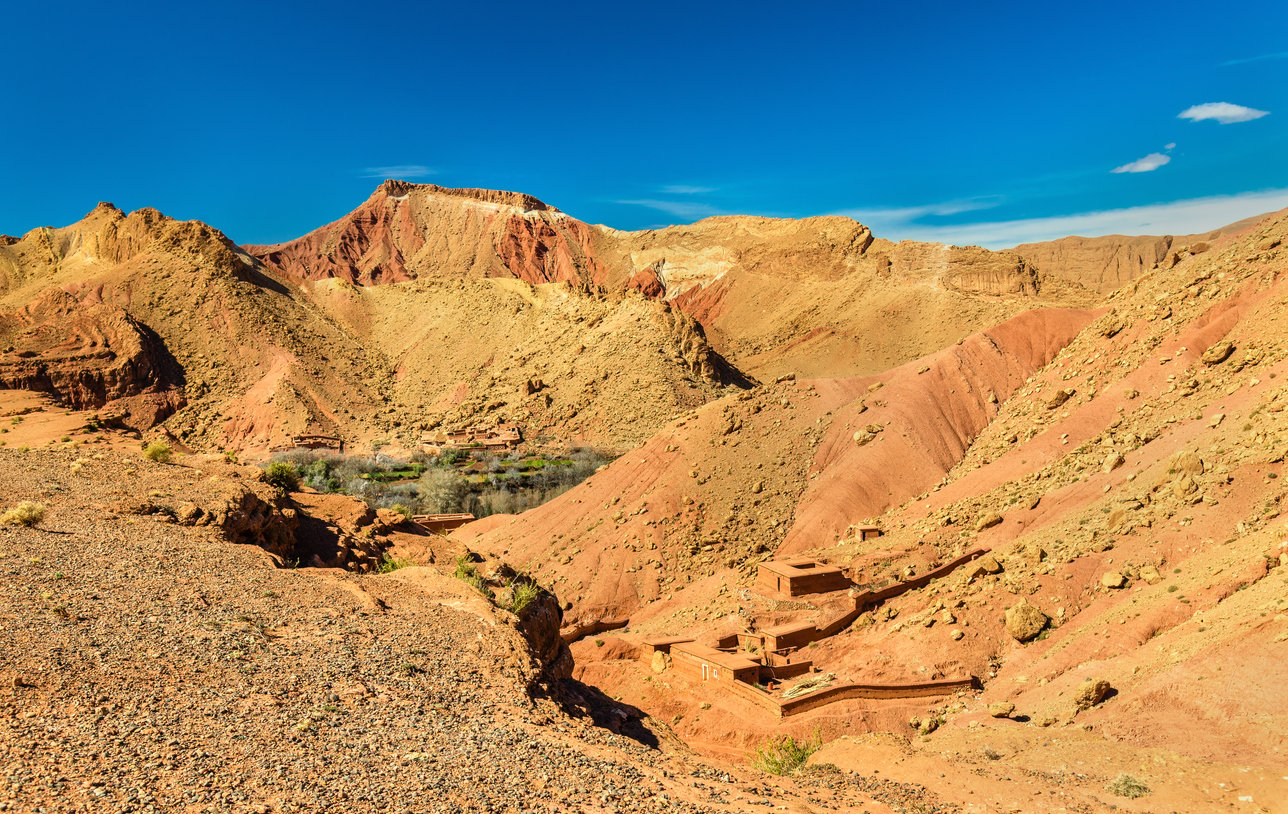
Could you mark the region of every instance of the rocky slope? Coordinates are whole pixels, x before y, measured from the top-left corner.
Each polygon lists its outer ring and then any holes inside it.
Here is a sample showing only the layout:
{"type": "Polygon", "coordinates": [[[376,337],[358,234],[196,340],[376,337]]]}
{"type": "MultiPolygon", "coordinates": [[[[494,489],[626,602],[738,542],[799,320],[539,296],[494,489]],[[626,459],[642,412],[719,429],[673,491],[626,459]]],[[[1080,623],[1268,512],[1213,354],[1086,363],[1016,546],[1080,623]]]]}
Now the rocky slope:
{"type": "Polygon", "coordinates": [[[103,204],[81,222],[62,229],[40,229],[0,247],[0,384],[46,390],[70,405],[101,408],[140,430],[166,419],[166,431],[192,447],[264,451],[298,433],[338,434],[360,447],[379,443],[414,450],[424,429],[450,422],[521,420],[532,435],[549,437],[553,443],[587,442],[615,449],[637,443],[677,411],[705,402],[729,385],[746,386],[749,381],[708,347],[700,326],[665,303],[646,301],[637,294],[608,296],[562,283],[534,286],[510,280],[427,280],[396,286],[355,287],[341,279],[295,280],[255,259],[204,224],[175,222],[150,209],[128,214],[103,204]]]}
{"type": "Polygon", "coordinates": [[[939,776],[935,792],[966,808],[986,800],[1024,810],[1223,810],[1230,805],[1271,812],[1284,796],[1288,722],[1277,699],[1274,667],[1288,638],[1283,470],[1288,444],[1288,350],[1281,325],[1288,310],[1288,217],[1280,215],[1144,275],[1110,296],[1107,310],[1044,325],[1017,321],[984,335],[1002,352],[1031,341],[1032,364],[987,387],[971,380],[972,360],[987,348],[980,337],[866,386],[863,379],[837,394],[838,382],[782,383],[765,403],[716,402],[679,423],[567,495],[506,525],[499,519],[457,532],[468,544],[532,558],[577,612],[630,615],[628,630],[574,647],[581,675],[655,714],[674,716],[680,736],[715,753],[740,748],[769,733],[822,731],[840,745],[818,757],[850,770],[880,760],[904,766],[896,778],[939,776]],[[765,603],[749,593],[752,563],[777,551],[825,556],[863,583],[879,587],[979,547],[992,550],[981,562],[860,616],[850,629],[810,647],[809,658],[851,681],[910,682],[970,674],[982,678],[984,693],[929,704],[847,701],[779,723],[725,701],[708,707],[679,680],[656,677],[629,657],[643,636],[686,633],[708,640],[742,628],[750,617],[818,622],[826,612],[804,603],[765,603]],[[887,532],[873,542],[845,536],[843,525],[865,512],[887,532]],[[1150,789],[1139,801],[1113,790],[1124,773],[1150,789]],[[693,530],[724,527],[681,554],[693,530]],[[855,733],[894,732],[888,745],[855,733]],[[724,450],[737,444],[743,466],[724,450]]]}
{"type": "Polygon", "coordinates": [[[387,181],[356,211],[297,240],[274,246],[249,246],[248,250],[285,276],[303,280],[338,279],[366,286],[410,280],[511,278],[533,283],[556,281],[609,293],[634,292],[673,304],[701,324],[714,349],[751,377],[770,378],[792,371],[817,377],[875,373],[928,353],[1024,310],[1046,304],[1089,304],[1095,295],[1058,279],[1048,281],[1018,254],[878,239],[861,223],[842,217],[791,219],[720,217],[662,230],[626,232],[585,224],[526,195],[482,190],[463,190],[387,181]]]}
{"type": "MultiPolygon", "coordinates": [[[[474,588],[434,567],[409,567],[387,575],[360,576],[333,569],[283,569],[219,520],[230,495],[261,494],[265,485],[246,482],[244,471],[205,459],[161,466],[108,447],[0,453],[0,486],[6,509],[19,500],[39,500],[47,513],[34,527],[0,525],[0,634],[8,645],[0,656],[0,807],[11,812],[118,810],[335,811],[738,812],[774,799],[805,813],[846,808],[929,810],[935,799],[915,786],[856,775],[811,776],[771,784],[749,769],[698,759],[642,713],[552,673],[540,643],[556,642],[558,610],[548,603],[517,616],[494,605],[474,588]],[[139,514],[133,503],[140,497],[154,505],[204,507],[204,514],[139,514]]],[[[262,514],[286,523],[284,505],[262,514]]],[[[286,498],[262,494],[260,508],[286,498]]]]}
{"type": "Polygon", "coordinates": [[[1126,236],[1116,235],[1092,238],[1072,236],[1040,243],[1021,244],[1011,250],[1048,275],[1062,278],[1103,293],[1109,293],[1156,267],[1177,262],[1184,257],[1205,252],[1212,242],[1223,235],[1234,234],[1251,227],[1267,216],[1263,215],[1247,219],[1201,234],[1174,236],[1126,236]]]}

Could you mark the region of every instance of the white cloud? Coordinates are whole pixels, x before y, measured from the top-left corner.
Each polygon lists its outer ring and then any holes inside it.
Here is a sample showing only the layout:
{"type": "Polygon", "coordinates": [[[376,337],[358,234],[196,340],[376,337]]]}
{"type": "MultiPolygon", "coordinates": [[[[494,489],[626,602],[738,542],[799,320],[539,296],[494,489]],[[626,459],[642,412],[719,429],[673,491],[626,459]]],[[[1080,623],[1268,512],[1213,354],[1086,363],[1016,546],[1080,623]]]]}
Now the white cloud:
{"type": "Polygon", "coordinates": [[[660,192],[664,194],[681,195],[694,195],[711,193],[716,191],[716,188],[712,187],[678,184],[666,185],[660,188],[660,192]]]}
{"type": "Polygon", "coordinates": [[[1230,66],[1255,62],[1269,60],[1283,59],[1288,58],[1288,51],[1285,51],[1232,60],[1220,63],[1223,66],[1230,66]]]}
{"type": "Polygon", "coordinates": [[[664,212],[677,218],[690,221],[729,213],[716,207],[704,203],[689,201],[671,201],[655,199],[630,199],[616,201],[616,203],[628,205],[641,206],[664,212]]]}
{"type": "Polygon", "coordinates": [[[939,226],[907,225],[877,235],[893,239],[910,239],[941,242],[957,245],[979,245],[994,249],[1007,248],[1022,243],[1045,241],[1072,235],[1092,237],[1114,234],[1188,234],[1205,232],[1251,216],[1288,208],[1288,188],[1183,200],[1168,203],[1040,218],[939,226]]]}
{"type": "Polygon", "coordinates": [[[1179,113],[1178,118],[1187,119],[1193,121],[1214,120],[1221,124],[1240,123],[1250,121],[1269,115],[1269,112],[1225,102],[1197,104],[1179,113]]]}
{"type": "Polygon", "coordinates": [[[1000,204],[1002,200],[1000,197],[979,197],[981,198],[962,199],[905,207],[851,209],[839,211],[834,214],[850,217],[870,226],[876,223],[887,224],[898,224],[911,223],[927,216],[937,216],[941,217],[992,208],[1000,204]]]}
{"type": "Polygon", "coordinates": [[[1155,152],[1111,170],[1112,173],[1141,173],[1153,171],[1169,163],[1171,159],[1168,155],[1155,152]]]}
{"type": "Polygon", "coordinates": [[[438,170],[422,165],[394,165],[388,166],[369,167],[364,169],[361,178],[401,179],[425,177],[436,174],[438,170]]]}
{"type": "Polygon", "coordinates": [[[1176,147],[1176,143],[1174,142],[1173,142],[1166,144],[1164,149],[1169,151],[1174,149],[1176,147]]]}

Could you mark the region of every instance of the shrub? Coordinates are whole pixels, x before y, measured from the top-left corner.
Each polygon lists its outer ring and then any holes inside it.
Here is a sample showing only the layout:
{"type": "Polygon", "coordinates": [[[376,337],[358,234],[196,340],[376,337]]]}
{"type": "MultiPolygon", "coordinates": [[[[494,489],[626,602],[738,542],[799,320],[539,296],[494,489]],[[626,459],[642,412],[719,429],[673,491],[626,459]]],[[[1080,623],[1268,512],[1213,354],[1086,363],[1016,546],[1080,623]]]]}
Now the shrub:
{"type": "Polygon", "coordinates": [[[169,444],[164,441],[158,440],[148,443],[143,449],[143,456],[151,461],[164,464],[170,462],[173,457],[173,452],[169,444]]]}
{"type": "Polygon", "coordinates": [[[1150,788],[1141,781],[1128,774],[1120,773],[1116,779],[1107,786],[1108,790],[1116,795],[1132,799],[1139,798],[1151,792],[1150,788]]]}
{"type": "Polygon", "coordinates": [[[394,503],[389,507],[391,511],[401,515],[405,519],[411,518],[413,514],[412,510],[407,505],[400,503],[394,503]]]}
{"type": "Polygon", "coordinates": [[[264,469],[263,476],[264,481],[284,491],[299,491],[299,473],[294,464],[281,461],[275,461],[268,464],[264,469]]]}
{"type": "Polygon", "coordinates": [[[769,738],[760,744],[749,756],[749,761],[753,767],[767,773],[781,776],[791,774],[804,765],[807,759],[821,747],[821,735],[816,729],[812,736],[800,742],[788,735],[769,738]]]}
{"type": "Polygon", "coordinates": [[[32,527],[38,524],[43,520],[45,513],[45,507],[40,503],[29,501],[21,501],[17,505],[0,515],[0,523],[8,525],[20,525],[28,527],[32,527]]]}
{"type": "Polygon", "coordinates": [[[516,579],[510,584],[510,598],[508,609],[516,615],[520,615],[541,595],[541,588],[534,582],[528,580],[516,579]]]}
{"type": "Polygon", "coordinates": [[[409,559],[395,557],[387,552],[382,555],[378,568],[379,573],[389,573],[415,564],[409,559]]]}

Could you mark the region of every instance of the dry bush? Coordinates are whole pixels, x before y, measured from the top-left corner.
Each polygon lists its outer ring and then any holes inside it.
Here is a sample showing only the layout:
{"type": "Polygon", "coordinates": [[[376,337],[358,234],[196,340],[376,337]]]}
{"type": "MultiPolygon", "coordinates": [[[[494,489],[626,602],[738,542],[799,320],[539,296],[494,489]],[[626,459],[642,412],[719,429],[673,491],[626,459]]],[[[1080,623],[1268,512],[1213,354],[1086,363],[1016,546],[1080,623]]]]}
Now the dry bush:
{"type": "Polygon", "coordinates": [[[0,523],[8,525],[17,525],[32,527],[38,524],[45,518],[45,508],[42,504],[31,501],[21,501],[17,505],[0,515],[0,523]]]}

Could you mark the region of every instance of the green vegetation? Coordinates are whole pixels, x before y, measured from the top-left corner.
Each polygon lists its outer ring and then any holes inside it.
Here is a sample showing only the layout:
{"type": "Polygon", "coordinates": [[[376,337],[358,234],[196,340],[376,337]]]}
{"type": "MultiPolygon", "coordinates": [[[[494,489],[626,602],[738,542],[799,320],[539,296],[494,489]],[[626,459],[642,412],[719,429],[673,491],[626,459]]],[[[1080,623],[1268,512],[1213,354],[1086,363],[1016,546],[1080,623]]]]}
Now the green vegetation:
{"type": "Polygon", "coordinates": [[[268,483],[286,492],[298,491],[300,484],[300,473],[294,464],[283,461],[273,461],[266,466],[263,472],[263,479],[268,483]]]}
{"type": "Polygon", "coordinates": [[[791,774],[804,765],[807,759],[821,747],[821,735],[817,729],[810,737],[802,741],[798,741],[787,735],[771,737],[761,743],[749,756],[749,763],[755,768],[767,773],[782,776],[791,774]]]}
{"type": "Polygon", "coordinates": [[[151,461],[164,464],[170,462],[173,457],[173,452],[169,444],[164,441],[157,440],[151,442],[144,446],[142,453],[144,457],[151,461]]]}
{"type": "Polygon", "coordinates": [[[469,554],[463,554],[456,558],[454,576],[466,582],[476,588],[490,600],[495,601],[495,595],[479,573],[475,563],[469,554]]]}
{"type": "Polygon", "coordinates": [[[509,586],[510,590],[508,608],[514,615],[520,615],[541,595],[541,588],[534,582],[524,577],[516,577],[509,586]]]}
{"type": "Polygon", "coordinates": [[[498,513],[519,513],[548,501],[586,479],[613,457],[601,451],[576,448],[560,456],[534,455],[523,457],[501,457],[488,453],[449,449],[437,456],[419,455],[404,460],[381,453],[369,455],[342,455],[325,451],[293,451],[276,456],[273,462],[294,465],[301,483],[321,492],[347,494],[363,500],[375,508],[392,508],[408,515],[470,512],[479,518],[498,513]]]}
{"type": "Polygon", "coordinates": [[[42,504],[31,501],[21,501],[17,505],[0,515],[0,523],[7,525],[17,525],[32,527],[38,524],[45,518],[45,508],[42,504]]]}
{"type": "Polygon", "coordinates": [[[410,559],[395,557],[386,551],[382,556],[378,566],[378,572],[383,574],[392,572],[415,564],[410,559]]]}
{"type": "Polygon", "coordinates": [[[1116,779],[1107,785],[1107,790],[1118,796],[1135,799],[1150,793],[1150,788],[1141,781],[1128,774],[1120,773],[1116,779]]]}

